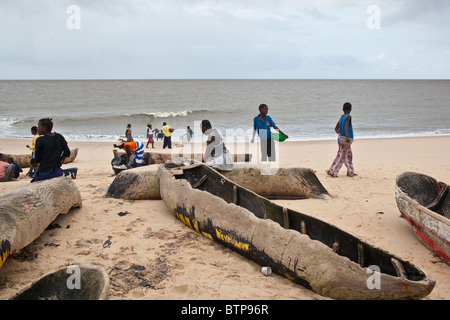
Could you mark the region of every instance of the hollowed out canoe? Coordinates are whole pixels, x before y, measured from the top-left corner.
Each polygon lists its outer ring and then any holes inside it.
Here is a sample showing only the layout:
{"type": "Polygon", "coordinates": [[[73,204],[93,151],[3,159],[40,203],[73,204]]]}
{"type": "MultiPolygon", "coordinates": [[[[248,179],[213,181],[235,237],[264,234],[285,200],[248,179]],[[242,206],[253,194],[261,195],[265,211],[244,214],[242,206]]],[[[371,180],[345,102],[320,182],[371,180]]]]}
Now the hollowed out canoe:
{"type": "Polygon", "coordinates": [[[62,267],[43,276],[29,285],[25,287],[8,299],[10,300],[107,300],[109,292],[109,277],[103,267],[90,265],[71,265],[62,267]]]}
{"type": "Polygon", "coordinates": [[[447,263],[450,264],[450,194],[448,185],[433,178],[423,174],[411,172],[405,172],[397,176],[396,180],[395,195],[397,205],[402,215],[410,224],[418,237],[426,246],[447,263]]]}
{"type": "Polygon", "coordinates": [[[269,266],[276,272],[322,295],[336,299],[419,299],[428,295],[435,286],[435,281],[416,266],[384,250],[371,245],[336,227],[311,216],[282,207],[265,198],[234,183],[221,174],[205,165],[194,165],[170,170],[161,165],[158,170],[161,197],[173,214],[188,226],[207,237],[222,244],[264,266],[269,266]]]}
{"type": "Polygon", "coordinates": [[[32,183],[24,187],[1,196],[0,201],[0,268],[9,255],[14,253],[22,249],[40,236],[50,223],[54,221],[59,214],[67,214],[72,207],[82,207],[82,200],[81,195],[77,187],[72,180],[66,177],[61,177],[32,183]]]}
{"type": "MultiPolygon", "coordinates": [[[[31,153],[27,154],[17,155],[7,154],[6,153],[7,156],[12,157],[17,164],[22,168],[29,168],[30,166],[31,157],[31,153]]],[[[70,150],[70,156],[65,159],[64,164],[70,163],[74,161],[76,158],[78,154],[78,148],[75,148],[70,150]]]]}

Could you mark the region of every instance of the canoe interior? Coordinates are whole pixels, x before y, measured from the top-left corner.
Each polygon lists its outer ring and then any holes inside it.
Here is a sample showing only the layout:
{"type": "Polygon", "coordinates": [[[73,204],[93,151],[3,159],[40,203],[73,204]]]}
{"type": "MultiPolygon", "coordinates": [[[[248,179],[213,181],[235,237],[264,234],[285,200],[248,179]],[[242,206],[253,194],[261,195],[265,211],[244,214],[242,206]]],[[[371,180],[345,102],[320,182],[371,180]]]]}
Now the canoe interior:
{"type": "Polygon", "coordinates": [[[449,219],[450,219],[450,195],[449,188],[446,184],[426,175],[412,172],[407,172],[400,175],[397,180],[397,186],[411,198],[418,202],[421,205],[449,219]]]}
{"type": "Polygon", "coordinates": [[[67,272],[67,268],[61,268],[55,272],[47,275],[40,279],[25,290],[13,298],[13,300],[99,300],[108,283],[105,283],[104,275],[100,270],[92,268],[81,268],[80,285],[79,289],[75,288],[69,288],[68,283],[71,274],[67,272]]]}
{"type": "MultiPolygon", "coordinates": [[[[186,169],[173,176],[177,179],[183,179],[188,180],[192,187],[201,190],[206,191],[216,196],[221,198],[228,203],[234,203],[248,210],[260,219],[270,219],[281,225],[282,227],[292,229],[302,233],[306,233],[311,239],[320,241],[332,249],[334,244],[338,244],[339,248],[337,254],[344,256],[364,267],[375,265],[379,267],[382,273],[388,274],[394,276],[398,276],[390,258],[400,259],[380,249],[367,244],[354,236],[341,230],[334,226],[313,217],[288,209],[282,207],[246,189],[235,184],[229,180],[218,174],[212,169],[206,166],[200,166],[192,168],[186,169]]],[[[422,271],[406,261],[401,261],[405,270],[407,279],[415,281],[425,280],[426,276],[422,271]]]]}

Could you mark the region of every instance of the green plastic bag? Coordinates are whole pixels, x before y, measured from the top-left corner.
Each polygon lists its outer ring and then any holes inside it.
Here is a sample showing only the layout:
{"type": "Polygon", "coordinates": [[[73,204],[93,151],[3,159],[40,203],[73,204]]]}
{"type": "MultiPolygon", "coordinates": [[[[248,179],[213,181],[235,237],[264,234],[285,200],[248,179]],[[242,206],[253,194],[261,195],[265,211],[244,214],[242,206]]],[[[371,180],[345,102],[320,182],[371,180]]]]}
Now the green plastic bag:
{"type": "Polygon", "coordinates": [[[286,140],[286,136],[282,135],[284,134],[278,133],[272,133],[272,138],[276,141],[282,142],[286,140]]]}

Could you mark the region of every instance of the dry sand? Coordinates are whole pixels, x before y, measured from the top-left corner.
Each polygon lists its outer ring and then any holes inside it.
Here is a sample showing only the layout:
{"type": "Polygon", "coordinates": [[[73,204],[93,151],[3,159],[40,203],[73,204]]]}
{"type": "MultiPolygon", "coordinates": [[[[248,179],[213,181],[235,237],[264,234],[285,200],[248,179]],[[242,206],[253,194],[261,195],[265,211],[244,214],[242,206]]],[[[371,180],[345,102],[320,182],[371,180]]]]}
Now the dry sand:
{"type": "MultiPolygon", "coordinates": [[[[57,227],[46,231],[15,258],[9,258],[0,270],[0,299],[5,299],[45,273],[68,264],[96,264],[104,266],[111,278],[110,299],[295,299],[300,300],[327,299],[277,275],[263,276],[260,266],[196,233],[174,218],[162,200],[148,200],[130,201],[103,197],[114,178],[110,163],[113,155],[113,143],[97,142],[69,142],[69,148],[79,147],[78,156],[74,163],[66,164],[63,168],[78,167],[78,174],[75,180],[83,199],[83,206],[57,218],[54,223],[57,227]],[[109,247],[102,246],[109,238],[111,242],[109,247]],[[120,217],[119,212],[128,213],[120,217]]],[[[333,198],[302,200],[277,200],[276,202],[295,210],[315,216],[333,224],[420,267],[437,281],[435,289],[426,299],[445,300],[450,298],[450,266],[444,263],[420,242],[407,222],[401,218],[394,199],[395,178],[401,171],[415,171],[430,175],[441,181],[450,183],[450,136],[417,138],[358,140],[353,144],[354,164],[358,176],[349,178],[343,166],[338,178],[331,178],[324,172],[331,164],[337,152],[337,141],[285,142],[280,144],[280,167],[311,167],[333,198]]],[[[25,146],[32,139],[0,139],[0,153],[25,154],[29,151],[25,146]]],[[[22,174],[18,181],[0,183],[0,195],[28,184],[30,179],[22,174]]],[[[162,143],[157,141],[156,148],[145,150],[162,152],[162,143]]]]}

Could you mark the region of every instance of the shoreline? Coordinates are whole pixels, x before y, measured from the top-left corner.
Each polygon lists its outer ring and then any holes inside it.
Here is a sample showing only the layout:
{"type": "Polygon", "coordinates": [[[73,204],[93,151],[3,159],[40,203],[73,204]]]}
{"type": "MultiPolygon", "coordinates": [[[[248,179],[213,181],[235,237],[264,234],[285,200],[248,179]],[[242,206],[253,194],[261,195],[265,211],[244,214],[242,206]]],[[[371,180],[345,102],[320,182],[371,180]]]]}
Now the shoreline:
{"type": "MultiPolygon", "coordinates": [[[[435,134],[415,135],[415,134],[399,136],[382,136],[360,137],[353,140],[356,141],[373,140],[386,139],[412,139],[431,138],[450,137],[450,133],[448,134],[435,134]]],[[[66,139],[67,142],[71,142],[75,143],[79,142],[84,143],[84,142],[93,143],[113,143],[120,138],[125,139],[124,135],[116,139],[107,140],[103,140],[87,139],[86,140],[80,139],[73,139],[67,138],[63,135],[66,139]]],[[[314,138],[316,139],[296,140],[287,140],[283,143],[311,142],[330,141],[335,141],[335,138],[314,138]]],[[[27,137],[4,137],[0,138],[0,140],[31,140],[32,136],[27,137]]],[[[147,142],[147,138],[143,137],[139,137],[134,139],[142,142],[143,141],[147,142]]],[[[234,143],[247,143],[250,141],[234,141],[234,143]]],[[[181,141],[172,141],[172,143],[181,143],[181,141]]],[[[193,141],[190,143],[198,143],[201,141],[193,141]]],[[[231,143],[227,142],[225,139],[225,143],[231,143]]],[[[155,138],[155,143],[157,142],[155,138]]],[[[162,141],[157,141],[162,143],[162,141]]]]}
{"type": "MultiPolygon", "coordinates": [[[[262,275],[260,266],[232,251],[198,234],[175,219],[161,200],[128,201],[103,197],[114,178],[110,162],[113,157],[113,142],[85,141],[67,141],[70,148],[79,148],[77,159],[62,168],[78,167],[77,177],[74,181],[82,194],[83,206],[59,217],[54,221],[61,227],[46,231],[25,249],[33,259],[7,259],[0,271],[0,299],[4,299],[44,274],[66,264],[96,264],[104,266],[111,278],[110,299],[178,300],[218,300],[231,299],[270,300],[275,299],[298,300],[324,300],[328,299],[273,273],[270,277],[262,275]],[[144,266],[144,276],[154,279],[151,286],[143,286],[128,270],[133,265],[144,266]],[[111,236],[112,246],[106,249],[101,245],[111,236]],[[121,217],[117,213],[126,211],[130,214],[121,217]]],[[[358,139],[352,145],[356,177],[346,177],[344,166],[336,179],[329,177],[324,171],[329,168],[337,152],[336,140],[288,141],[279,144],[281,167],[304,167],[312,169],[332,197],[321,199],[293,200],[274,200],[277,204],[317,217],[411,262],[436,279],[436,287],[425,300],[448,300],[450,296],[450,268],[421,243],[407,222],[401,218],[395,202],[394,189],[396,176],[403,171],[415,171],[430,175],[438,180],[450,183],[450,136],[358,139]]],[[[30,151],[25,146],[32,139],[0,138],[0,153],[26,154],[30,151]]],[[[0,196],[27,184],[31,180],[22,174],[17,181],[0,183],[0,196]]],[[[146,152],[170,152],[162,149],[162,141],[157,141],[155,149],[145,149],[146,152]]]]}

